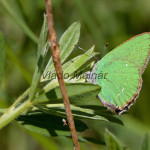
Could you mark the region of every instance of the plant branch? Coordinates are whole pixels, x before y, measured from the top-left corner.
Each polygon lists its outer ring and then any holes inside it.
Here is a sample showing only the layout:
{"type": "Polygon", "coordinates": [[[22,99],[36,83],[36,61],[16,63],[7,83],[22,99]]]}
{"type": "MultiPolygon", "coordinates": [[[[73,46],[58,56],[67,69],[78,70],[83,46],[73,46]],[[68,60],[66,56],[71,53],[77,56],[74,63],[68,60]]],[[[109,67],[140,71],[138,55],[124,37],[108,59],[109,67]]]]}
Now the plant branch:
{"type": "Polygon", "coordinates": [[[56,33],[54,28],[53,17],[51,5],[51,0],[46,0],[46,7],[48,22],[48,27],[49,39],[51,47],[51,51],[54,64],[57,75],[58,80],[60,87],[63,99],[66,113],[69,126],[71,132],[72,138],[74,145],[75,150],[80,150],[80,147],[74,123],[73,116],[71,111],[70,104],[67,93],[66,88],[64,82],[62,71],[62,68],[60,56],[59,43],[58,45],[56,33]]]}
{"type": "Polygon", "coordinates": [[[12,121],[17,117],[28,108],[32,106],[32,102],[31,104],[29,100],[27,100],[27,101],[23,103],[19,106],[16,108],[13,107],[13,109],[12,107],[10,111],[10,108],[8,112],[7,110],[0,118],[0,130],[2,128],[12,121]]]}
{"type": "MultiPolygon", "coordinates": [[[[29,94],[29,90],[31,89],[27,89],[12,105],[7,109],[6,109],[0,117],[0,129],[2,128],[12,121],[17,117],[28,108],[32,106],[33,106],[33,104],[29,102],[31,101],[27,100],[23,103],[22,103],[19,105],[17,104],[29,94]]],[[[1,111],[0,113],[2,113],[2,109],[1,111]]]]}

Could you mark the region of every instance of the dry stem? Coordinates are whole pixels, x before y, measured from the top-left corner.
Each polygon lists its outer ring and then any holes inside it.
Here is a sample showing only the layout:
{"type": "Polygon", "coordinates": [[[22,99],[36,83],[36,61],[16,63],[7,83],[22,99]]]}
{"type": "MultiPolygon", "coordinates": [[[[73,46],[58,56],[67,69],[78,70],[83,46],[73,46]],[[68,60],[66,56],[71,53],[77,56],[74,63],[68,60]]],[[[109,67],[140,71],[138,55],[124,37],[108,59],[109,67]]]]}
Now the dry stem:
{"type": "Polygon", "coordinates": [[[73,116],[71,111],[70,104],[67,93],[66,88],[64,82],[62,71],[62,68],[60,56],[59,43],[58,45],[56,33],[54,28],[53,17],[51,5],[51,0],[46,0],[46,7],[48,22],[48,30],[50,43],[51,47],[51,51],[54,64],[57,75],[57,76],[61,91],[64,103],[67,117],[68,122],[72,137],[73,142],[74,144],[75,150],[80,150],[80,147],[74,123],[73,116]]]}

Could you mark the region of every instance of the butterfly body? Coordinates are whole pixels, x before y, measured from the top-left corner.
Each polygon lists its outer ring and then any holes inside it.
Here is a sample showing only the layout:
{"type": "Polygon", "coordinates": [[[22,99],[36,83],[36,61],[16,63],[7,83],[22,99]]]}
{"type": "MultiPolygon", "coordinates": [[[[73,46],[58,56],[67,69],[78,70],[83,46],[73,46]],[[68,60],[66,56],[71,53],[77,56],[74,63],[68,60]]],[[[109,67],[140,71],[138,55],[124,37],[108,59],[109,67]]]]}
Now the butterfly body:
{"type": "Polygon", "coordinates": [[[93,79],[92,83],[101,85],[101,90],[98,96],[104,105],[105,106],[116,112],[120,114],[123,112],[128,110],[129,108],[135,101],[138,96],[142,86],[142,75],[144,71],[149,60],[150,54],[150,33],[144,33],[130,39],[119,46],[110,52],[94,65],[92,72],[97,74],[97,77],[93,79]],[[100,78],[102,75],[104,77],[100,78]]]}

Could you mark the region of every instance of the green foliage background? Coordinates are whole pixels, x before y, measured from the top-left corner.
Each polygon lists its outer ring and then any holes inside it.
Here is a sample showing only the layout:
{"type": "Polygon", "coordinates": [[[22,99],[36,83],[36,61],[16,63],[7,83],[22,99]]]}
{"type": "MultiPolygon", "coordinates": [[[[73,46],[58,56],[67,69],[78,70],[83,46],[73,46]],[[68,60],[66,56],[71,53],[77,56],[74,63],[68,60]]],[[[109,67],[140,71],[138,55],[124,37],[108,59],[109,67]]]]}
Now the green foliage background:
{"type": "MultiPolygon", "coordinates": [[[[150,31],[150,1],[148,0],[104,0],[60,0],[53,1],[53,10],[56,33],[57,31],[58,40],[65,30],[75,21],[80,21],[81,25],[81,33],[78,45],[85,49],[89,49],[92,45],[96,46],[95,50],[103,54],[104,47],[107,42],[109,43],[107,50],[109,51],[126,40],[133,36],[141,33],[150,31]]],[[[6,55],[6,61],[3,85],[2,86],[3,91],[0,91],[0,108],[6,108],[21,94],[26,90],[31,83],[32,76],[36,62],[37,42],[43,21],[43,14],[45,11],[45,1],[37,0],[13,0],[5,1],[9,4],[10,8],[8,8],[4,0],[0,0],[0,28],[7,44],[6,55]],[[28,30],[21,25],[23,21],[28,26],[28,30]]],[[[124,126],[98,121],[92,121],[88,123],[90,128],[92,129],[91,134],[97,138],[103,141],[104,137],[104,132],[106,127],[116,136],[125,147],[129,146],[133,150],[141,149],[140,145],[143,135],[150,130],[150,95],[149,91],[150,87],[150,62],[143,76],[143,84],[142,89],[135,105],[131,107],[128,113],[124,114],[119,118],[123,121],[124,126]]],[[[41,136],[35,133],[19,129],[12,125],[10,125],[0,131],[0,150],[28,150],[38,150],[47,149],[45,150],[56,149],[73,149],[71,140],[65,137],[50,138],[41,136]]],[[[106,149],[102,142],[98,144],[88,143],[81,143],[81,149],[106,149]]],[[[83,53],[79,50],[75,49],[72,55],[83,53]]],[[[101,58],[102,54],[98,57],[101,58]]]]}

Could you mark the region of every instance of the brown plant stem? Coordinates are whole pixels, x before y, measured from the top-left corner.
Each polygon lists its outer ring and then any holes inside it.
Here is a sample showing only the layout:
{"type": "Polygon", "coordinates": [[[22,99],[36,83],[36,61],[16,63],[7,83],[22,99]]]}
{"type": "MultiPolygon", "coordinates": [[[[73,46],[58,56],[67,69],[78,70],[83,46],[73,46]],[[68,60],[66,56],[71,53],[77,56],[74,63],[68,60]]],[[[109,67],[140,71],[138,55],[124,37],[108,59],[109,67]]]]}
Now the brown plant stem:
{"type": "Polygon", "coordinates": [[[51,5],[51,0],[46,0],[46,9],[48,21],[48,34],[51,47],[51,51],[54,64],[57,75],[58,80],[60,87],[62,95],[65,108],[67,118],[73,141],[75,150],[80,150],[80,147],[74,123],[73,116],[71,111],[70,104],[67,93],[66,88],[64,82],[62,71],[62,68],[60,56],[59,43],[58,45],[56,33],[54,28],[53,17],[51,5]]]}

